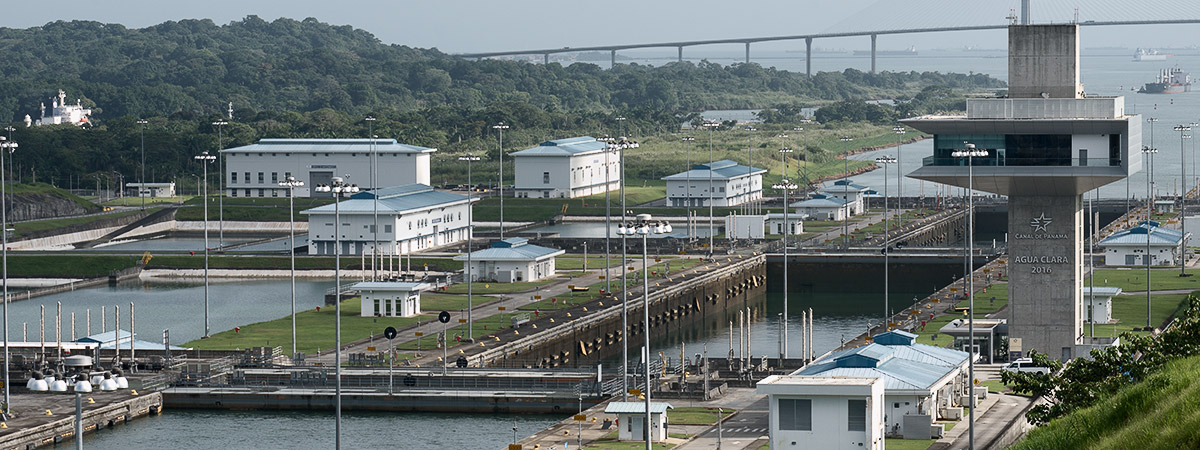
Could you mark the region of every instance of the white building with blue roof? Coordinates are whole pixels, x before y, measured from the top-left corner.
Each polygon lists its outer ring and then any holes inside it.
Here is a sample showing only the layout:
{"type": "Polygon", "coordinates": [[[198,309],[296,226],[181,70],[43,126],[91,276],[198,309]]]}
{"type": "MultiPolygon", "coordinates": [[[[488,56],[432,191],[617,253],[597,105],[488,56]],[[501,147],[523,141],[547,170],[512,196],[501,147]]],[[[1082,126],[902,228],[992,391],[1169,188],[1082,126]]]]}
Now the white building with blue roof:
{"type": "Polygon", "coordinates": [[[718,207],[734,206],[762,199],[762,174],[766,173],[765,169],[757,168],[741,165],[731,160],[722,160],[707,164],[699,164],[686,171],[661,178],[667,182],[667,201],[670,206],[706,207],[710,205],[718,207]]]}
{"type": "MultiPolygon", "coordinates": [[[[470,253],[470,264],[464,267],[465,276],[471,280],[492,280],[500,282],[527,282],[552,277],[555,272],[555,258],[566,251],[530,244],[526,238],[509,238],[491,243],[491,247],[470,253]]],[[[467,254],[454,256],[455,261],[468,261],[467,254]]]]}
{"type": "Polygon", "coordinates": [[[300,212],[308,216],[309,232],[309,255],[334,255],[336,243],[341,245],[337,252],[343,255],[375,254],[390,255],[405,255],[466,241],[471,235],[471,229],[467,219],[471,201],[478,201],[459,194],[437,191],[425,184],[410,184],[357,193],[336,204],[341,223],[337,228],[340,236],[335,240],[334,233],[335,204],[329,204],[300,212]],[[376,196],[378,196],[378,236],[375,227],[376,196]],[[377,240],[380,248],[374,248],[377,240]]]}
{"type": "Polygon", "coordinates": [[[420,292],[429,288],[429,284],[413,282],[361,282],[353,285],[351,289],[359,292],[361,297],[361,316],[366,317],[374,316],[387,317],[413,317],[421,314],[420,292]]]}
{"type": "Polygon", "coordinates": [[[850,179],[836,180],[834,183],[821,189],[821,192],[828,198],[838,198],[843,200],[848,204],[847,208],[850,215],[854,215],[861,214],[865,209],[865,198],[870,190],[869,187],[856,184],[850,179]]]}
{"type": "Polygon", "coordinates": [[[572,198],[592,195],[618,189],[621,176],[618,148],[590,136],[577,137],[546,141],[535,147],[511,153],[515,168],[514,195],[518,197],[535,198],[572,198]]]}
{"type": "Polygon", "coordinates": [[[344,177],[348,183],[356,184],[362,189],[373,189],[371,169],[374,161],[378,163],[376,174],[379,186],[394,186],[417,183],[430,185],[430,159],[435,149],[397,143],[395,139],[261,139],[256,144],[220,150],[225,159],[224,192],[231,197],[286,197],[289,191],[277,184],[292,176],[306,184],[294,190],[297,197],[330,197],[332,193],[316,194],[311,188],[319,184],[329,184],[332,177],[344,177]]]}
{"type": "Polygon", "coordinates": [[[1101,240],[1098,244],[1104,251],[1104,265],[1109,266],[1147,266],[1146,256],[1149,249],[1149,264],[1156,266],[1170,266],[1178,264],[1182,247],[1185,237],[1181,231],[1163,227],[1156,221],[1144,221],[1132,228],[1116,232],[1101,240]]]}
{"type": "Polygon", "coordinates": [[[843,220],[850,215],[850,205],[843,199],[836,197],[832,197],[821,194],[815,194],[812,198],[790,204],[789,206],[795,208],[796,214],[816,220],[826,220],[839,221],[843,220]]]}
{"type": "MultiPolygon", "coordinates": [[[[954,417],[946,410],[956,406],[962,394],[967,392],[967,377],[968,353],[958,350],[916,343],[917,335],[898,330],[877,334],[869,344],[828,354],[790,375],[800,377],[852,378],[880,378],[884,385],[884,418],[887,435],[906,434],[904,429],[905,417],[915,415],[927,417],[930,423],[940,417],[954,417]]],[[[834,413],[830,411],[812,411],[813,416],[834,413]]],[[[772,416],[772,427],[776,427],[781,418],[772,416]]],[[[929,424],[923,430],[929,431],[929,424]]],[[[777,405],[772,405],[773,413],[777,405]]]]}

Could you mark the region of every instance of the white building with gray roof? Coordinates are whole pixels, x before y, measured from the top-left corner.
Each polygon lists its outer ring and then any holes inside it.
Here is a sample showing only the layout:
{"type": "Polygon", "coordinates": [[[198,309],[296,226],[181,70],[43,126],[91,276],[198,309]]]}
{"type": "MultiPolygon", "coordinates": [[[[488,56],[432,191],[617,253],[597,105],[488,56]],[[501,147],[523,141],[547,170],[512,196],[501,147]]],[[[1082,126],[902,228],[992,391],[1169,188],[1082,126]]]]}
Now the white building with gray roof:
{"type": "Polygon", "coordinates": [[[836,181],[830,185],[821,189],[822,194],[830,198],[838,198],[844,200],[847,204],[847,210],[848,214],[853,215],[861,214],[865,209],[865,198],[870,189],[869,187],[855,184],[850,179],[836,181]]]}
{"type": "Polygon", "coordinates": [[[1101,240],[1098,244],[1104,251],[1104,265],[1109,266],[1147,266],[1146,255],[1149,250],[1149,264],[1155,266],[1170,266],[1178,264],[1182,244],[1185,238],[1181,231],[1169,228],[1161,227],[1159,223],[1154,221],[1142,221],[1138,226],[1128,229],[1119,231],[1101,240]]]}
{"type": "Polygon", "coordinates": [[[762,176],[767,170],[741,165],[731,160],[722,160],[707,164],[697,164],[687,171],[661,178],[667,182],[667,201],[669,206],[707,207],[711,201],[715,207],[728,207],[762,199],[762,176]]]}
{"type": "Polygon", "coordinates": [[[511,153],[515,168],[514,195],[518,197],[535,198],[573,198],[597,194],[618,189],[621,176],[618,148],[589,136],[578,137],[546,141],[535,147],[511,153]]]}
{"type": "MultiPolygon", "coordinates": [[[[465,275],[469,280],[492,280],[500,282],[527,282],[552,277],[555,272],[555,258],[566,251],[530,244],[526,238],[510,238],[491,243],[491,247],[470,253],[470,264],[464,267],[465,275]]],[[[468,261],[467,254],[454,256],[455,261],[468,261]]]]}
{"type": "Polygon", "coordinates": [[[344,177],[346,182],[356,184],[362,189],[373,189],[371,168],[373,160],[378,163],[378,186],[396,186],[417,183],[430,185],[430,156],[437,149],[401,144],[393,139],[261,139],[258,143],[222,150],[221,154],[225,157],[224,192],[231,197],[287,197],[288,189],[277,184],[291,176],[306,183],[295,190],[297,197],[330,197],[329,193],[318,194],[310,188],[319,184],[328,184],[333,176],[344,177]]]}
{"type": "Polygon", "coordinates": [[[836,197],[829,197],[823,194],[816,194],[812,198],[790,204],[789,206],[795,208],[796,213],[801,216],[806,216],[811,219],[816,220],[828,220],[837,221],[844,220],[850,213],[850,206],[844,199],[836,197]]]}
{"type": "Polygon", "coordinates": [[[472,234],[468,221],[469,200],[467,196],[448,192],[437,191],[425,184],[410,184],[357,193],[337,204],[337,211],[341,224],[337,227],[339,236],[335,241],[335,204],[329,204],[300,212],[308,216],[309,230],[309,255],[334,255],[336,242],[340,247],[339,254],[347,255],[371,254],[378,240],[377,254],[400,255],[415,253],[464,241],[472,234]],[[376,194],[378,198],[378,237],[375,232],[376,194]]]}

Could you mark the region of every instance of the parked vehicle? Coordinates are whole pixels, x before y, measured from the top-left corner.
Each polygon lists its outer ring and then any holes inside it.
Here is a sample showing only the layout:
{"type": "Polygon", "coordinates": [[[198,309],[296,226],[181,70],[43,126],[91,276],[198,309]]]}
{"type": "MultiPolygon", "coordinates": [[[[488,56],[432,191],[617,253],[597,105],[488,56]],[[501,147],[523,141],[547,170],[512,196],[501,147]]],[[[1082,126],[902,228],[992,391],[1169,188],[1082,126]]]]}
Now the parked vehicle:
{"type": "Polygon", "coordinates": [[[1049,374],[1050,370],[1048,367],[1035,365],[1031,358],[1021,358],[1003,365],[1001,370],[1012,372],[1033,372],[1043,374],[1049,374]]]}

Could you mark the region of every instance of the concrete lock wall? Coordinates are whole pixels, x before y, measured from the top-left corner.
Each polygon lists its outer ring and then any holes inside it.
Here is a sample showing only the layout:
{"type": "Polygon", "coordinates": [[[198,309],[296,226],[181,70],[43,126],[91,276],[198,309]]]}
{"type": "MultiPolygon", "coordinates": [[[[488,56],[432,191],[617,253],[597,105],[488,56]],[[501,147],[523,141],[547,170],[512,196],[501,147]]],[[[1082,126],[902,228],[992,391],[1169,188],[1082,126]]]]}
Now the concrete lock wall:
{"type": "MultiPolygon", "coordinates": [[[[697,278],[697,284],[672,293],[661,299],[651,293],[650,318],[650,333],[662,335],[696,325],[707,317],[724,314],[728,310],[748,307],[750,298],[765,292],[766,284],[766,265],[764,260],[727,275],[703,281],[697,278]]],[[[621,354],[623,334],[621,326],[621,318],[619,314],[608,319],[574,328],[567,332],[542,340],[531,346],[520,349],[519,353],[508,354],[506,358],[522,361],[529,365],[548,368],[593,366],[605,359],[621,354]]],[[[640,350],[644,329],[640,286],[632,287],[629,293],[628,319],[631,361],[640,350]]],[[[504,357],[493,361],[498,364],[505,364],[504,357]]]]}
{"type": "Polygon", "coordinates": [[[1082,271],[1080,264],[1083,248],[1079,238],[1083,217],[1079,195],[1047,196],[1011,196],[1009,202],[1009,271],[1011,294],[1009,323],[1011,336],[1023,339],[1022,352],[1027,354],[1030,349],[1045,353],[1052,358],[1069,358],[1082,325],[1081,307],[1082,271]]]}

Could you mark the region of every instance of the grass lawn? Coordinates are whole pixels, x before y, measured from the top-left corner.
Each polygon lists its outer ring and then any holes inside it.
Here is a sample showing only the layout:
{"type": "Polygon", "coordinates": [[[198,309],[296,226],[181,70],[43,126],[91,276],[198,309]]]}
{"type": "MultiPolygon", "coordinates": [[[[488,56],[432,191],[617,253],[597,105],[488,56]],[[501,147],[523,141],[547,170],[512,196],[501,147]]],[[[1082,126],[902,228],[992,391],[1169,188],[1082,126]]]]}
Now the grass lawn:
{"type": "MultiPolygon", "coordinates": [[[[584,258],[580,255],[564,255],[555,258],[555,266],[556,270],[580,270],[584,268],[584,258]]],[[[605,265],[605,257],[603,253],[603,248],[598,248],[596,252],[589,252],[587,260],[587,269],[602,269],[605,265]]],[[[614,260],[619,263],[620,259],[619,254],[614,260]]]]}
{"type": "MultiPolygon", "coordinates": [[[[149,197],[145,198],[145,205],[160,204],[175,204],[185,202],[194,196],[187,196],[161,197],[149,197]]],[[[104,202],[103,205],[108,206],[141,206],[143,203],[141,197],[121,197],[104,202]]]]}
{"type": "Polygon", "coordinates": [[[910,440],[895,438],[885,438],[885,448],[889,450],[926,450],[937,441],[933,439],[923,440],[910,440]]]}
{"type": "MultiPolygon", "coordinates": [[[[536,288],[557,281],[552,279],[544,279],[539,281],[529,282],[497,283],[498,282],[477,282],[471,283],[472,295],[503,294],[530,291],[536,288]]],[[[468,283],[459,283],[449,287],[443,292],[454,294],[466,294],[468,291],[468,283]]]]}
{"type": "MultiPolygon", "coordinates": [[[[666,198],[666,188],[665,183],[658,185],[636,186],[626,186],[625,190],[626,206],[632,206],[666,198]]],[[[617,210],[613,214],[619,214],[620,196],[619,190],[608,193],[609,199],[617,210]]],[[[586,197],[589,203],[594,202],[600,205],[604,205],[605,195],[603,193],[586,197]]]]}
{"type": "Polygon", "coordinates": [[[933,345],[941,347],[946,347],[952,344],[953,338],[949,335],[938,333],[938,329],[947,324],[957,317],[951,316],[940,316],[926,323],[926,328],[924,332],[918,332],[917,342],[929,345],[933,345]]]}
{"type": "MultiPolygon", "coordinates": [[[[974,305],[976,318],[986,318],[987,315],[1003,309],[1008,304],[1008,284],[994,284],[984,290],[984,288],[977,286],[976,296],[974,305]]],[[[969,305],[969,300],[962,300],[955,305],[959,308],[967,308],[969,305]]]]}
{"type": "MultiPolygon", "coordinates": [[[[208,339],[199,339],[183,345],[200,349],[243,349],[256,346],[281,346],[288,352],[291,346],[291,316],[279,319],[242,326],[239,332],[231,330],[215,333],[208,339]]],[[[380,333],[388,326],[401,327],[420,321],[436,320],[437,311],[427,311],[421,316],[413,318],[381,318],[360,316],[360,297],[353,297],[342,302],[341,318],[342,332],[342,341],[346,343],[380,333]]],[[[315,309],[297,313],[298,351],[308,353],[333,347],[335,340],[334,308],[331,306],[321,307],[319,312],[315,309]]],[[[381,339],[380,348],[387,347],[381,339]]]]}
{"type": "MultiPolygon", "coordinates": [[[[1096,336],[1116,336],[1123,332],[1144,327],[1146,323],[1146,299],[1144,295],[1123,295],[1112,298],[1112,317],[1120,321],[1115,324],[1096,324],[1095,329],[1096,336]]],[[[1160,294],[1151,296],[1151,322],[1154,327],[1161,327],[1166,320],[1184,307],[1185,294],[1160,294]]],[[[1090,328],[1085,323],[1085,332],[1090,328]]]]}
{"type": "MultiPolygon", "coordinates": [[[[612,450],[632,450],[645,449],[645,443],[641,441],[635,442],[622,442],[617,440],[616,431],[604,437],[587,444],[581,448],[585,449],[612,450]]],[[[676,446],[673,444],[656,443],[652,443],[652,449],[658,450],[661,449],[669,449],[676,446]]]]}
{"type": "MultiPolygon", "coordinates": [[[[129,210],[100,215],[39,220],[35,221],[17,223],[12,225],[14,229],[14,235],[19,236],[33,232],[54,229],[69,226],[79,225],[97,222],[102,220],[111,219],[134,215],[140,213],[140,210],[129,210]]],[[[152,212],[162,208],[156,208],[147,210],[152,212]]]]}
{"type": "MultiPolygon", "coordinates": [[[[1146,291],[1146,270],[1144,266],[1140,268],[1100,269],[1095,270],[1095,285],[1100,286],[1110,286],[1119,287],[1126,291],[1146,291]]],[[[1194,276],[1180,277],[1178,267],[1172,268],[1151,268],[1151,290],[1200,289],[1200,270],[1190,269],[1185,272],[1194,276]]],[[[1087,285],[1086,277],[1083,282],[1087,285]]]]}
{"type": "MultiPolygon", "coordinates": [[[[1008,386],[1003,383],[999,380],[987,380],[979,382],[981,387],[988,387],[990,393],[998,393],[1010,391],[1009,390],[1008,386]]],[[[948,427],[946,431],[949,431],[948,427]]]]}
{"type": "MultiPolygon", "coordinates": [[[[717,420],[718,408],[698,407],[683,407],[670,410],[669,420],[672,425],[715,425],[717,420]]],[[[722,408],[722,417],[728,417],[732,414],[737,413],[735,409],[722,408]]]]}

